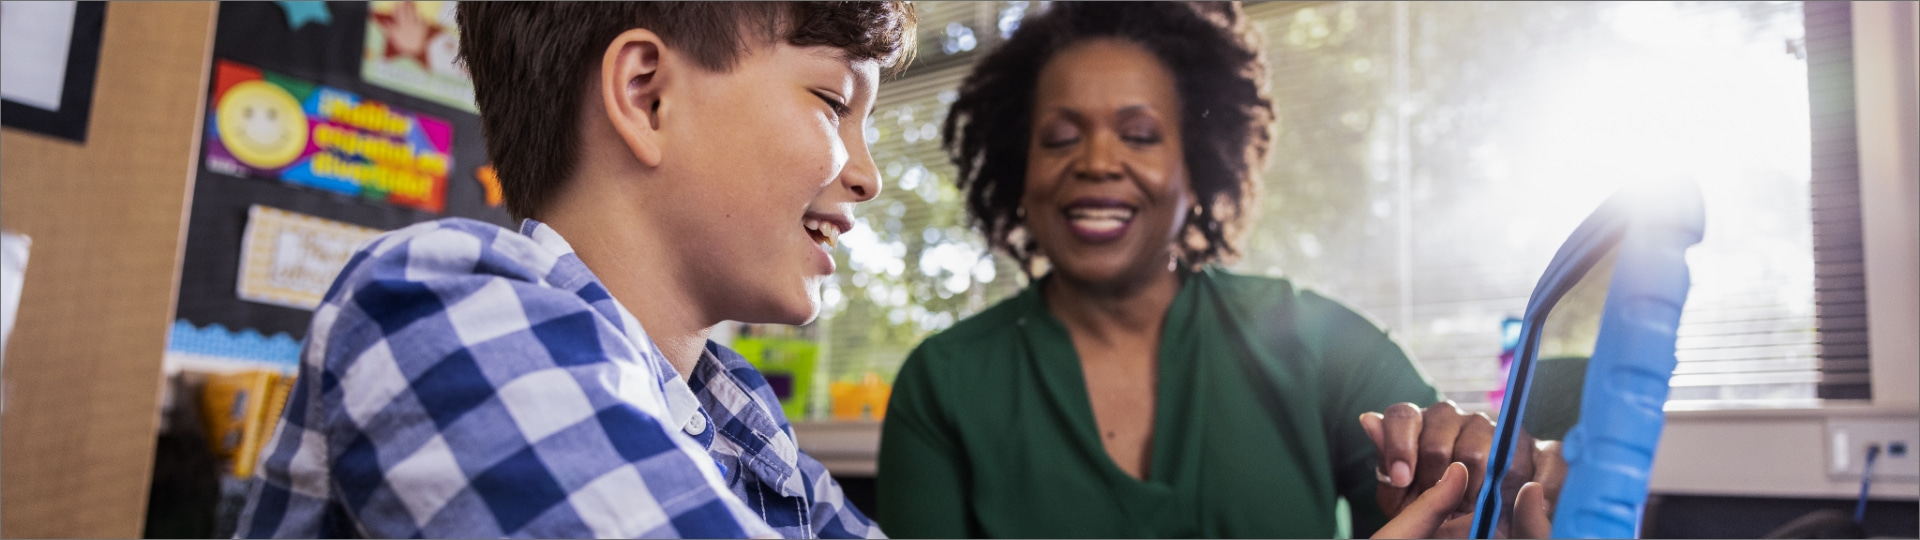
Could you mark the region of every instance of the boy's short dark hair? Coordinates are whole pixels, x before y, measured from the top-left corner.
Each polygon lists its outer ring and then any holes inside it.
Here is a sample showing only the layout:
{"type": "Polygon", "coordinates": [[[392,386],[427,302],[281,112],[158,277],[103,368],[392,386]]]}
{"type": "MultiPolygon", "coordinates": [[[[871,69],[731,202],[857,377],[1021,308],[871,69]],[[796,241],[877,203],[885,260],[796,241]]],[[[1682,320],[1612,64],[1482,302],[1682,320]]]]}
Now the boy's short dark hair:
{"type": "Polygon", "coordinates": [[[896,73],[912,54],[916,19],[906,2],[461,2],[456,9],[460,31],[459,56],[471,74],[487,149],[499,177],[508,209],[515,219],[532,217],[573,170],[580,150],[576,122],[588,80],[600,61],[605,47],[618,35],[632,28],[646,28],[706,69],[727,72],[747,49],[767,43],[838,47],[854,60],[877,60],[896,73]]]}

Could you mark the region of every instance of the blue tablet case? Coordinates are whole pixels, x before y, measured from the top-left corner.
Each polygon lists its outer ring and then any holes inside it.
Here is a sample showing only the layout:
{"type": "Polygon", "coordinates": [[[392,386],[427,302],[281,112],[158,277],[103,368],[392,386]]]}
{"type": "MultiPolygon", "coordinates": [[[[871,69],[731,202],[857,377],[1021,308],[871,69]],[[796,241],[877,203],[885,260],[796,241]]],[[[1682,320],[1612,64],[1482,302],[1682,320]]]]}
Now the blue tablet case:
{"type": "Polygon", "coordinates": [[[1533,378],[1543,322],[1561,297],[1611,250],[1615,264],[1602,312],[1598,337],[1583,386],[1579,420],[1561,443],[1569,469],[1554,510],[1552,535],[1557,538],[1635,538],[1644,507],[1653,457],[1664,423],[1664,408],[1675,363],[1676,332],[1690,282],[1684,252],[1703,238],[1704,208],[1697,185],[1686,180],[1632,186],[1609,198],[1578,227],[1558,251],[1531,295],[1523,320],[1521,345],[1512,367],[1483,486],[1477,496],[1472,538],[1490,538],[1505,506],[1499,486],[1512,459],[1533,378]]]}

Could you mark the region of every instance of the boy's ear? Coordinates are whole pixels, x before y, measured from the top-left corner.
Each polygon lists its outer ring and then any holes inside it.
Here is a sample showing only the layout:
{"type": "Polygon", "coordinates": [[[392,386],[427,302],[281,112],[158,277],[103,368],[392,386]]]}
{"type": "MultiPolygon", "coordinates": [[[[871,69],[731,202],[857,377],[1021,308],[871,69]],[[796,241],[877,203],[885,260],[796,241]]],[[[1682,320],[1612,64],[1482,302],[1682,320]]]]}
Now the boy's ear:
{"type": "Polygon", "coordinates": [[[660,132],[661,123],[659,117],[663,90],[669,81],[662,71],[665,47],[659,36],[649,30],[636,28],[627,31],[614,38],[604,54],[599,84],[600,94],[611,125],[640,162],[650,167],[658,167],[663,160],[660,132]]]}

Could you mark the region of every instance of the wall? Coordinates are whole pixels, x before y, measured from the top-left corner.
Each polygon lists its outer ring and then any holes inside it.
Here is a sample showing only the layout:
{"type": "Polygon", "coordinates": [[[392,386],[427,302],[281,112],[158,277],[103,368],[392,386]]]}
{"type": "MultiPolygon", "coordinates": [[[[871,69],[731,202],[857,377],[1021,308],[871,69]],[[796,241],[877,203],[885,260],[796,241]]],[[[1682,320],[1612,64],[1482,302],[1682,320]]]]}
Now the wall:
{"type": "Polygon", "coordinates": [[[23,132],[0,131],[0,226],[33,238],[18,317],[4,366],[5,408],[0,414],[0,537],[140,537],[156,434],[162,356],[176,298],[184,215],[193,176],[215,10],[213,3],[113,3],[107,7],[88,139],[84,145],[23,132]]]}
{"type": "MultiPolygon", "coordinates": [[[[1920,275],[1920,149],[1920,115],[1915,112],[1920,93],[1916,91],[1916,29],[1920,24],[1915,2],[1853,2],[1854,59],[1864,243],[1866,262],[1873,400],[1870,406],[1791,411],[1694,411],[1670,413],[1652,479],[1652,490],[1664,493],[1831,497],[1858,497],[1859,480],[1833,481],[1826,476],[1827,453],[1824,428],[1828,418],[1877,417],[1920,423],[1920,275]]],[[[1875,498],[1920,499],[1920,486],[1912,482],[1875,482],[1875,498]]]]}
{"type": "Polygon", "coordinates": [[[1920,94],[1916,80],[1917,19],[1920,9],[1910,2],[1854,2],[1856,101],[1860,113],[1858,121],[1864,242],[1869,303],[1871,364],[1874,375],[1874,402],[1878,405],[1908,409],[1920,408],[1920,303],[1920,155],[1920,112],[1915,111],[1920,94]]]}
{"type": "MultiPolygon", "coordinates": [[[[1654,466],[1650,488],[1652,492],[1667,494],[1783,497],[1857,498],[1861,486],[1858,478],[1835,480],[1827,476],[1826,420],[1833,418],[1891,418],[1920,423],[1920,415],[1907,411],[1870,407],[1784,411],[1770,410],[1696,411],[1670,413],[1654,466]]],[[[1873,485],[1873,498],[1911,500],[1920,499],[1920,485],[1913,482],[1876,481],[1873,485]]]]}

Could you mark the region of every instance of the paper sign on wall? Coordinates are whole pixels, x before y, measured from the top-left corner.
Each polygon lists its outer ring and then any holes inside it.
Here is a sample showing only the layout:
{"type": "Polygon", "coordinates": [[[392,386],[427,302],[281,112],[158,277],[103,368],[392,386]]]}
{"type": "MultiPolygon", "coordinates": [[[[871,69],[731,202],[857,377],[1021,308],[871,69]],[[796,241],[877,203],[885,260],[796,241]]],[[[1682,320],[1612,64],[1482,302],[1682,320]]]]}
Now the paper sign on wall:
{"type": "Polygon", "coordinates": [[[471,112],[476,112],[473,85],[466,71],[457,64],[459,30],[454,18],[455,2],[445,1],[402,2],[398,1],[376,1],[369,4],[361,76],[370,83],[471,112]]]}
{"type": "Polygon", "coordinates": [[[64,2],[7,2],[0,5],[0,29],[4,29],[0,37],[0,97],[49,111],[60,110],[77,2],[64,2]]]}
{"type": "Polygon", "coordinates": [[[327,290],[358,247],[382,231],[253,204],[250,209],[242,246],[237,295],[244,300],[311,310],[318,306],[327,290]]]}
{"type": "Polygon", "coordinates": [[[443,211],[453,133],[448,121],[399,109],[344,91],[224,60],[218,62],[208,124],[207,168],[216,173],[272,179],[437,213],[443,211]]]}

